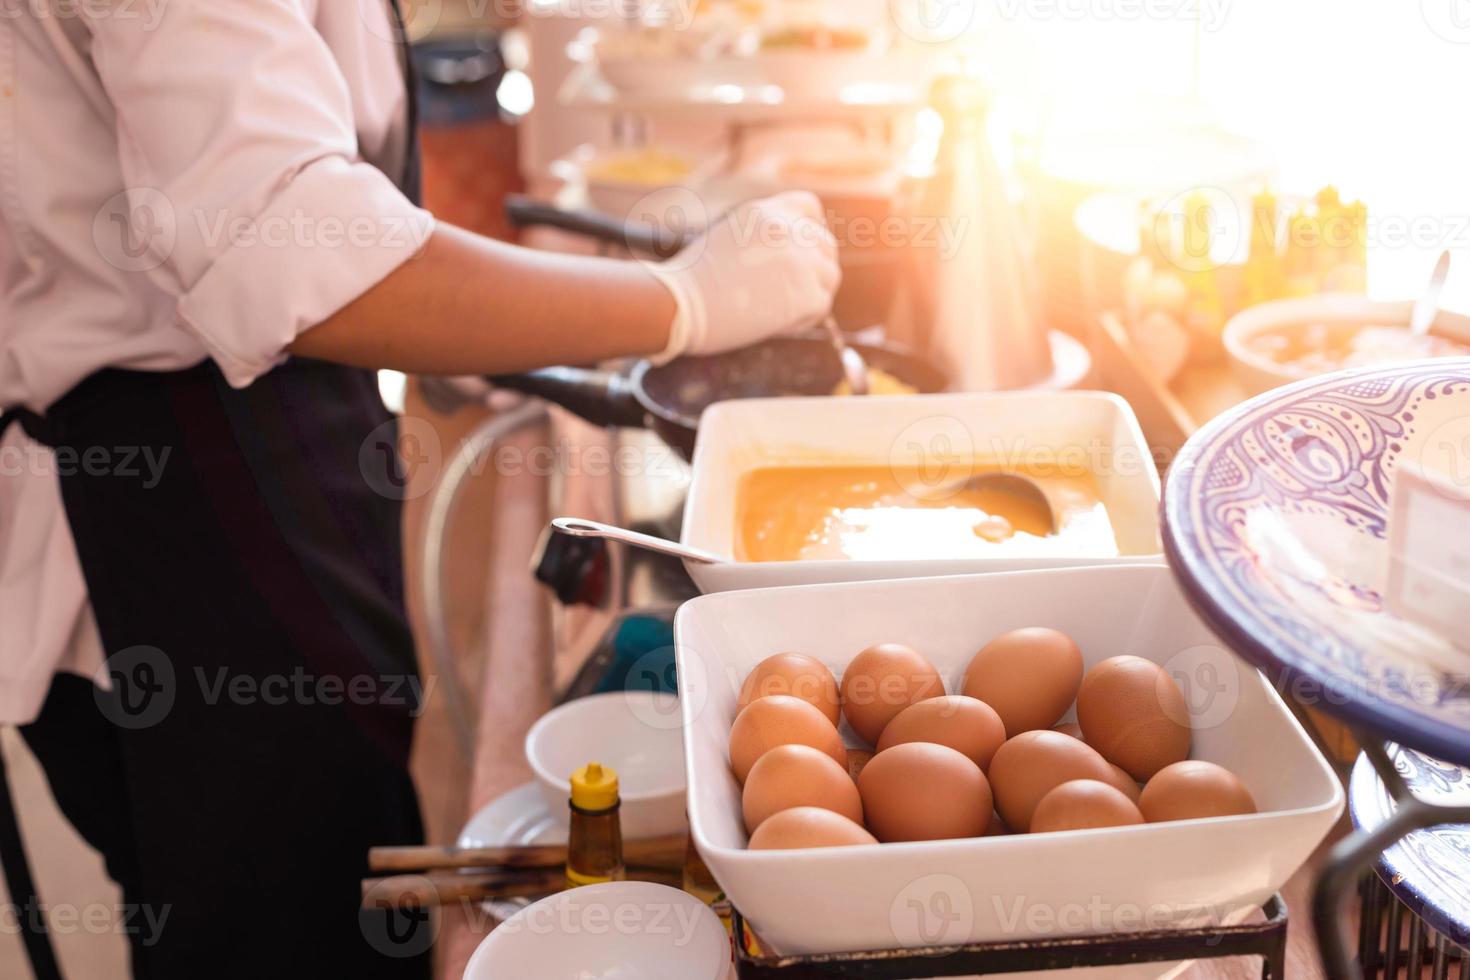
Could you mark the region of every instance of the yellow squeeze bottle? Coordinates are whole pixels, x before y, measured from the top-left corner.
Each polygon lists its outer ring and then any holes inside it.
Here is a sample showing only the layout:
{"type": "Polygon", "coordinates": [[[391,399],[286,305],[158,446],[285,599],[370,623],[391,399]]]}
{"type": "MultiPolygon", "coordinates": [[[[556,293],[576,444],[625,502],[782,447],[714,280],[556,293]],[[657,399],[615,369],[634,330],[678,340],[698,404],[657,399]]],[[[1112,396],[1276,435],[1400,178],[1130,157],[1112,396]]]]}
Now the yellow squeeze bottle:
{"type": "Polygon", "coordinates": [[[570,779],[570,820],[566,872],[569,887],[624,880],[625,872],[619,812],[620,802],[617,773],[611,768],[592,762],[573,773],[570,779]]]}

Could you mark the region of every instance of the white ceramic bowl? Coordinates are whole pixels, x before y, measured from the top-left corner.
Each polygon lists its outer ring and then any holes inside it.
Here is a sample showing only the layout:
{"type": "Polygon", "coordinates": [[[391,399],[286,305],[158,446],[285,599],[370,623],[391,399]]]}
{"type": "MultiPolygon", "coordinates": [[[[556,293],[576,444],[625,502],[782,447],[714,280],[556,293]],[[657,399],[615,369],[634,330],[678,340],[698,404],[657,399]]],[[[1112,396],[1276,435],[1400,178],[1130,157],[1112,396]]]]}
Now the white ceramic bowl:
{"type": "Polygon", "coordinates": [[[712,90],[720,86],[741,87],[760,83],[761,77],[751,59],[736,57],[702,58],[684,56],[603,54],[598,61],[598,69],[601,76],[621,97],[646,98],[675,102],[692,98],[708,98],[712,90]]]}
{"type": "MultiPolygon", "coordinates": [[[[1413,303],[1408,301],[1375,301],[1363,296],[1347,294],[1326,294],[1318,296],[1273,301],[1250,307],[1232,317],[1224,328],[1222,340],[1233,370],[1239,380],[1254,394],[1312,376],[1309,372],[1292,369],[1252,350],[1248,344],[1256,335],[1310,322],[1407,326],[1413,303]]],[[[1441,310],[1435,320],[1434,333],[1470,345],[1470,317],[1441,310]]]]}
{"type": "Polygon", "coordinates": [[[729,938],[717,916],[696,897],[666,886],[642,882],[618,882],[583,887],[562,892],[530,905],[494,929],[479,946],[467,965],[463,980],[587,980],[591,978],[653,980],[726,980],[732,976],[729,938]]]}
{"type": "Polygon", "coordinates": [[[564,825],[568,820],[569,774],[593,760],[611,766],[618,772],[621,798],[620,821],[625,838],[643,838],[682,833],[685,827],[685,782],[678,699],[672,694],[643,691],[608,692],[570,701],[548,712],[533,725],[525,738],[525,753],[546,804],[564,825]]]}
{"type": "Polygon", "coordinates": [[[723,555],[731,555],[736,534],[736,496],[740,478],[751,469],[785,462],[854,465],[926,466],[942,483],[964,478],[969,461],[988,458],[1093,463],[1099,491],[1107,507],[1124,556],[1110,558],[1085,551],[1051,556],[879,561],[822,561],[686,563],[688,572],[703,592],[802,584],[943,575],[1105,563],[1156,562],[1162,559],[1157,520],[1159,481],[1154,461],[1130,407],[1118,396],[1100,391],[941,394],[897,397],[748,399],[714,403],[701,416],[682,528],[682,543],[723,555]],[[935,467],[935,449],[959,460],[948,468],[935,467]]]}
{"type": "MultiPolygon", "coordinates": [[[[715,878],[765,942],[779,952],[793,954],[1031,938],[1240,919],[1280,888],[1322,839],[1343,808],[1343,792],[1335,776],[1276,693],[1257,672],[1225,650],[1193,612],[1164,565],[1096,567],[733,592],[699,597],[682,606],[675,622],[693,840],[715,878]],[[740,790],[727,765],[727,747],[739,683],[755,664],[775,651],[798,650],[820,659],[839,674],[858,651],[877,641],[905,642],[930,657],[952,692],[978,647],[1002,632],[1035,624],[1059,628],[1077,639],[1088,665],[1129,653],[1163,664],[1188,695],[1194,727],[1193,757],[1219,763],[1239,775],[1261,808],[1258,814],[1076,832],[789,851],[749,851],[741,817],[740,790]]],[[[844,723],[844,739],[857,744],[844,723]]]]}

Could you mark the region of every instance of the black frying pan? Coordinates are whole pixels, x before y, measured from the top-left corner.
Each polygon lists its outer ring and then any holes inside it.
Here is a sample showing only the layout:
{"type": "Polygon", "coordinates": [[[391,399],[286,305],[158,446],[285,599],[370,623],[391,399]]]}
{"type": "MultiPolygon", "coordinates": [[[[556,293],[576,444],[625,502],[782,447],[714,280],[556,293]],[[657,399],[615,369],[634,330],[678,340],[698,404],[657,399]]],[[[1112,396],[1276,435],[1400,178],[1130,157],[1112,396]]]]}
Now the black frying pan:
{"type": "MultiPolygon", "coordinates": [[[[699,418],[706,407],[718,401],[743,398],[794,395],[829,395],[843,377],[832,343],[824,336],[775,338],[747,348],[718,355],[680,358],[658,367],[645,360],[637,361],[630,373],[563,367],[489,378],[496,386],[540,396],[595,424],[650,428],[687,459],[692,455],[699,418]]],[[[893,345],[853,344],[870,365],[927,394],[946,389],[949,378],[926,361],[893,345]]]]}
{"type": "MultiPolygon", "coordinates": [[[[596,425],[648,427],[688,459],[692,454],[699,417],[707,406],[721,400],[769,396],[830,394],[842,378],[841,367],[830,339],[821,337],[775,338],[750,347],[719,355],[680,358],[661,367],[639,360],[628,374],[582,368],[560,367],[488,379],[499,387],[533,394],[558,404],[596,425]]],[[[684,240],[650,227],[630,225],[597,211],[561,209],[514,194],[506,199],[506,212],[517,227],[550,226],[626,247],[631,252],[662,258],[675,254],[684,240]]],[[[925,393],[942,391],[949,385],[947,376],[926,360],[896,346],[852,344],[870,365],[925,393]]]]}

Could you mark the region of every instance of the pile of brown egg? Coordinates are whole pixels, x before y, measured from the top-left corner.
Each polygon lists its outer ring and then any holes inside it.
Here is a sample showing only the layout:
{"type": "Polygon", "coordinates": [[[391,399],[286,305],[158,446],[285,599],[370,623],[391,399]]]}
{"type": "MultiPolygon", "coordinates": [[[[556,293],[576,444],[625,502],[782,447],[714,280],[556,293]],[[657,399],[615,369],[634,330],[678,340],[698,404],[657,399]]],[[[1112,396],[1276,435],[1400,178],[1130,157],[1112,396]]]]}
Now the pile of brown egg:
{"type": "Polygon", "coordinates": [[[1138,656],[1114,656],[1085,671],[1081,650],[1069,636],[1052,628],[1034,627],[1011,631],[991,640],[971,659],[958,694],[946,694],[941,676],[928,659],[910,647],[890,642],[866,648],[849,663],[840,683],[823,663],[799,653],[779,653],[758,664],[742,684],[729,742],[729,763],[742,788],[743,816],[752,849],[781,849],[1077,830],[1256,812],[1254,800],[1238,778],[1220,765],[1192,759],[1189,708],[1177,684],[1159,665],[1138,656]],[[842,719],[872,749],[847,749],[837,729],[842,719]],[[1059,723],[1075,705],[1077,722],[1059,723]]]}

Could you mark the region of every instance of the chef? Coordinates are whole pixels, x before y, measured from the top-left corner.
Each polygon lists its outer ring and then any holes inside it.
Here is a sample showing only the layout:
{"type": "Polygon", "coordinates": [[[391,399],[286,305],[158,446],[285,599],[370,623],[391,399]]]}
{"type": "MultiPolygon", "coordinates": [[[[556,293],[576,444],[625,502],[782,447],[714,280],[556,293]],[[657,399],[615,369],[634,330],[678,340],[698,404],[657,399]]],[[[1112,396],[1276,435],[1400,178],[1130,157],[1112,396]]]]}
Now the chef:
{"type": "Polygon", "coordinates": [[[425,977],[426,957],[389,945],[357,911],[368,846],[418,842],[421,823],[407,765],[418,678],[403,606],[398,504],[378,494],[392,462],[361,448],[388,420],[369,368],[471,375],[642,354],[660,359],[732,349],[818,320],[839,283],[834,243],[811,196],[791,194],[742,206],[667,265],[534,253],[447,226],[416,206],[415,147],[401,19],[389,0],[20,0],[0,6],[0,583],[0,722],[15,723],[44,768],[58,805],[121,886],[135,977],[425,977]]]}

